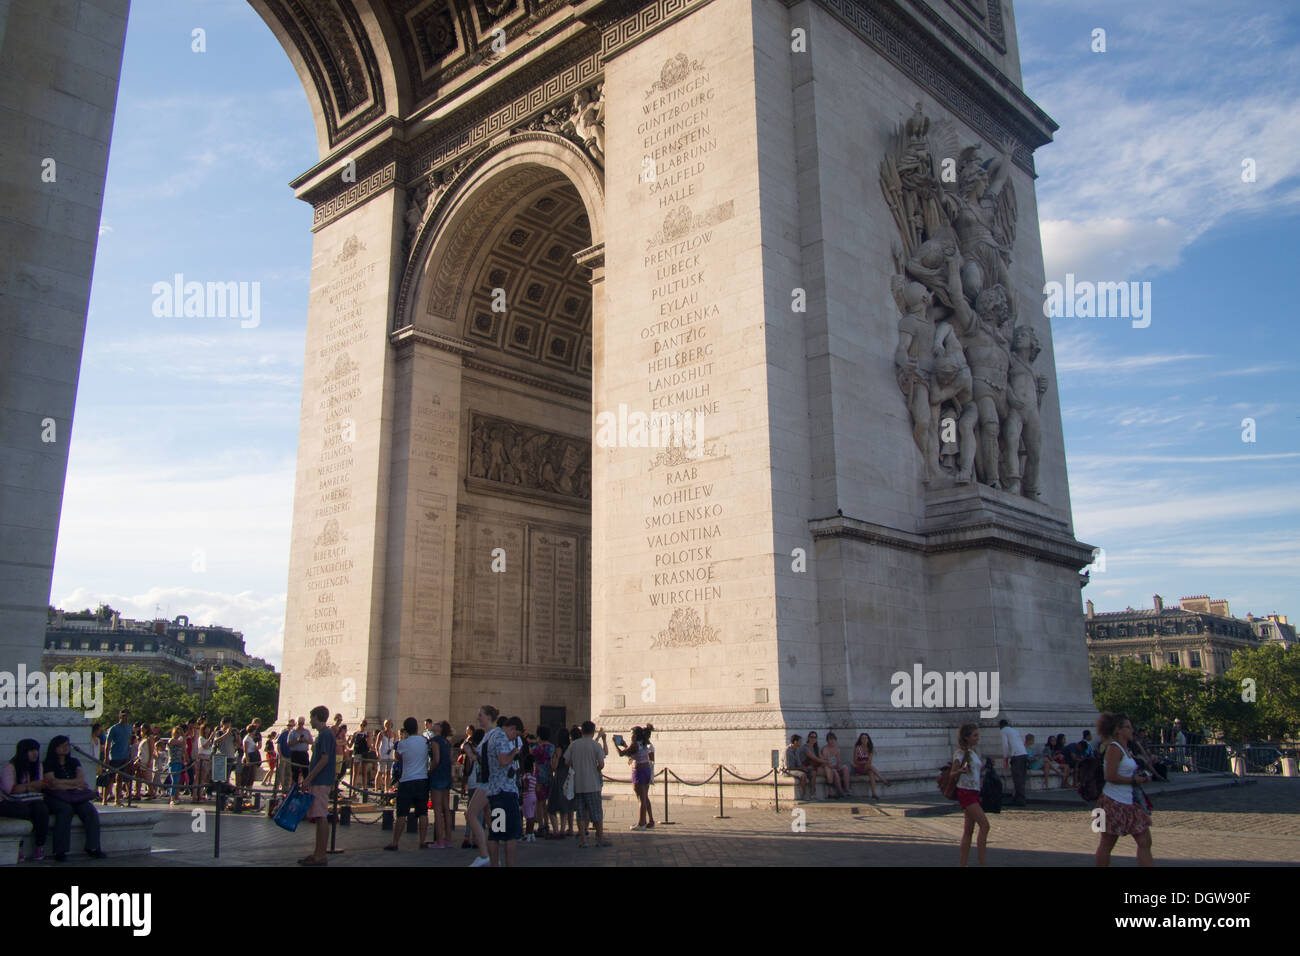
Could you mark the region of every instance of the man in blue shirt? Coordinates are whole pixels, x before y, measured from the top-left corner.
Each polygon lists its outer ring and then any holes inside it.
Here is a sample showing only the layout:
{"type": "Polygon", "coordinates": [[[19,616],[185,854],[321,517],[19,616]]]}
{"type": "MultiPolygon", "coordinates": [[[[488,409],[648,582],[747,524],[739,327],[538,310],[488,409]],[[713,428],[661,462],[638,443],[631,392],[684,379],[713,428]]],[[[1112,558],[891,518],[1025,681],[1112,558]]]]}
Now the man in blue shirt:
{"type": "Polygon", "coordinates": [[[322,866],[327,864],[328,818],[328,805],[330,793],[335,781],[335,760],[337,748],[336,738],[328,728],[329,710],[324,706],[317,706],[310,711],[311,725],[316,734],[310,762],[300,788],[312,795],[312,803],[305,818],[316,823],[315,853],[298,861],[301,865],[322,866]]]}
{"type": "Polygon", "coordinates": [[[121,806],[121,790],[125,786],[129,795],[129,783],[123,776],[125,769],[131,761],[132,728],[129,719],[129,712],[124,709],[119,712],[118,722],[111,727],[107,734],[107,761],[111,770],[115,772],[114,781],[114,806],[121,806]]]}

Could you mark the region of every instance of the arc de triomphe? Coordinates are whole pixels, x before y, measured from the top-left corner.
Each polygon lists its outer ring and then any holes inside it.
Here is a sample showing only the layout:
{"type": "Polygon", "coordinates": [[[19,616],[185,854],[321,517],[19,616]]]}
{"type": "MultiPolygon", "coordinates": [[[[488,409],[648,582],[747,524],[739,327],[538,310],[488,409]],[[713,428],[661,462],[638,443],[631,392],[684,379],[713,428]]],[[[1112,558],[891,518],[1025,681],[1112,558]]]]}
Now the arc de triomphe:
{"type": "Polygon", "coordinates": [[[959,722],[982,708],[953,694],[996,685],[999,711],[1025,728],[1084,725],[1093,712],[1078,587],[1091,550],[1074,539],[1034,198],[1033,152],[1056,127],[1021,91],[1014,21],[1006,0],[550,0],[250,0],[292,58],[313,106],[322,160],[291,185],[314,208],[312,269],[280,709],[282,718],[324,703],[348,718],[446,717],[462,725],[485,700],[534,723],[593,719],[614,730],[652,721],[661,760],[683,773],[720,763],[757,774],[792,729],[868,729],[900,767],[931,768],[959,722]],[[699,439],[689,446],[651,444],[637,416],[694,415],[699,439]]]}

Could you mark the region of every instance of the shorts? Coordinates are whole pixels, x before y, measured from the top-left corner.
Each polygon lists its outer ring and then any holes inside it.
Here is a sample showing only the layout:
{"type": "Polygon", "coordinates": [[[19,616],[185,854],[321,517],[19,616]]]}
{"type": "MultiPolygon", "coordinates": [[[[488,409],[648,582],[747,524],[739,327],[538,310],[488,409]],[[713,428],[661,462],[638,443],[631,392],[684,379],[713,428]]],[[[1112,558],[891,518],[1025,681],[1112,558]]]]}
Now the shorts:
{"type": "Polygon", "coordinates": [[[1138,836],[1148,831],[1151,819],[1146,809],[1135,804],[1122,804],[1103,793],[1098,804],[1104,812],[1105,827],[1104,832],[1110,835],[1123,836],[1127,835],[1138,836]]]}
{"type": "Polygon", "coordinates": [[[418,816],[428,816],[428,789],[427,780],[416,780],[399,782],[395,802],[395,813],[398,818],[405,817],[412,813],[418,816]]]}
{"type": "Polygon", "coordinates": [[[309,766],[310,756],[308,752],[293,751],[291,754],[291,762],[293,765],[306,767],[309,766]]]}
{"type": "Polygon", "coordinates": [[[107,761],[110,770],[120,775],[125,775],[129,770],[131,763],[130,758],[119,760],[113,760],[111,759],[107,761]]]}
{"type": "Polygon", "coordinates": [[[308,789],[312,798],[312,803],[306,814],[306,820],[325,819],[329,812],[328,805],[330,785],[313,786],[308,789]]]}
{"type": "Polygon", "coordinates": [[[524,819],[534,819],[536,815],[536,811],[538,800],[536,793],[530,793],[523,796],[522,812],[524,819]]]}
{"type": "Polygon", "coordinates": [[[652,777],[652,768],[648,765],[640,765],[635,768],[634,784],[639,785],[647,785],[651,783],[652,777]]]}
{"type": "Polygon", "coordinates": [[[958,802],[963,811],[968,807],[973,805],[980,806],[980,791],[958,788],[956,792],[958,802]]]}
{"type": "Polygon", "coordinates": [[[603,814],[600,791],[593,792],[575,792],[574,804],[580,821],[588,821],[594,823],[603,823],[603,814]]]}
{"type": "Polygon", "coordinates": [[[488,796],[489,807],[487,820],[488,840],[500,842],[522,839],[522,816],[519,803],[519,795],[512,791],[504,791],[497,794],[488,796]]]}
{"type": "Polygon", "coordinates": [[[452,785],[452,781],[450,771],[443,773],[436,773],[430,776],[428,786],[431,791],[449,791],[452,785]]]}

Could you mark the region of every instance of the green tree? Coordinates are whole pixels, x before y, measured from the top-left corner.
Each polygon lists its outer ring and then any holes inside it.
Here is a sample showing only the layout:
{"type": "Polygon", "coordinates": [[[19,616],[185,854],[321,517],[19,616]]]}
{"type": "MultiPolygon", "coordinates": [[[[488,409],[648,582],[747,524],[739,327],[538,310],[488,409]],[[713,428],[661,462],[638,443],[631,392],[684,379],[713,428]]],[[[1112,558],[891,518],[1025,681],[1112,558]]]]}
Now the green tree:
{"type": "Polygon", "coordinates": [[[237,728],[245,727],[255,718],[260,718],[264,728],[273,726],[277,712],[279,693],[279,676],[272,672],[252,668],[240,669],[229,668],[217,675],[215,688],[208,703],[207,712],[212,722],[229,715],[237,728]]]}
{"type": "Polygon", "coordinates": [[[174,680],[136,665],[122,666],[93,658],[80,658],[61,670],[104,674],[102,721],[112,723],[121,709],[129,709],[133,720],[165,726],[169,732],[173,725],[194,719],[198,712],[198,702],[196,696],[187,692],[174,680]]]}
{"type": "Polygon", "coordinates": [[[1249,728],[1253,737],[1277,740],[1300,740],[1300,645],[1285,650],[1278,644],[1267,644],[1260,647],[1236,652],[1226,676],[1232,682],[1235,695],[1250,697],[1252,689],[1254,700],[1241,701],[1244,711],[1254,716],[1249,728]]]}

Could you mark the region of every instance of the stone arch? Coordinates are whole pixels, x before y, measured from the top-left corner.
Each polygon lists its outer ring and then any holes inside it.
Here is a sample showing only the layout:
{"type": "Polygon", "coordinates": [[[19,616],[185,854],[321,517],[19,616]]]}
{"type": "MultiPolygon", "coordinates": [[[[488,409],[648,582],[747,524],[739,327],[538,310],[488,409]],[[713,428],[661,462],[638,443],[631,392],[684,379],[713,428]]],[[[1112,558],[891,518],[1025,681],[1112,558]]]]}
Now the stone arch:
{"type": "Polygon", "coordinates": [[[410,107],[410,79],[387,5],[369,0],[313,0],[309,5],[298,0],[247,0],[283,47],[307,94],[317,132],[319,157],[324,158],[343,142],[386,115],[405,116],[410,107]]]}
{"type": "MultiPolygon", "coordinates": [[[[458,337],[471,275],[479,259],[478,253],[497,227],[499,219],[526,194],[549,184],[567,183],[577,192],[587,214],[592,251],[604,248],[604,190],[602,173],[574,143],[559,135],[543,132],[518,133],[488,148],[468,164],[436,200],[415,237],[399,289],[394,315],[395,330],[411,325],[458,337]]],[[[595,266],[599,269],[600,255],[596,255],[595,266]]]]}

